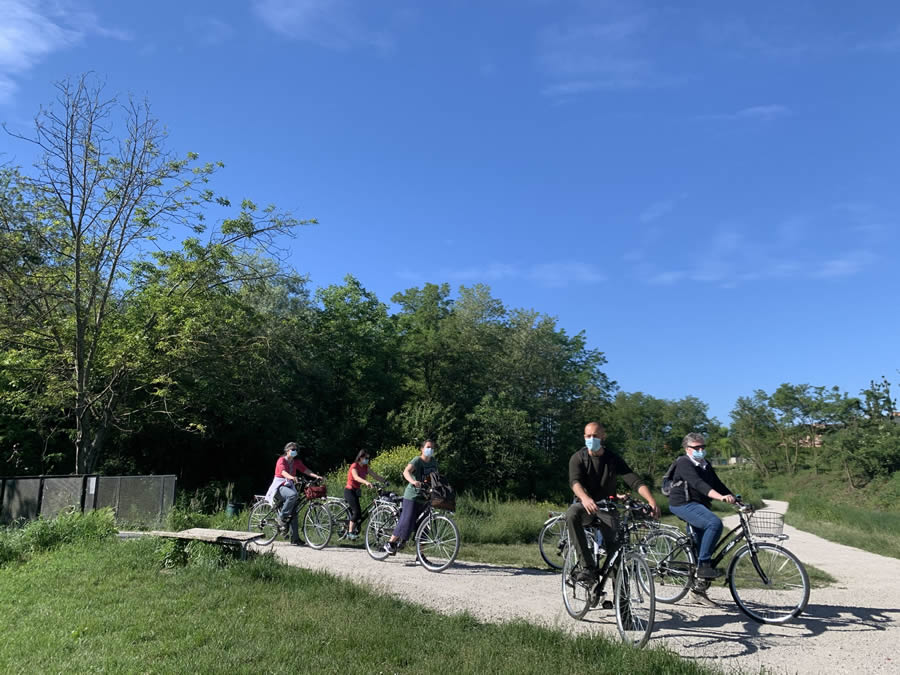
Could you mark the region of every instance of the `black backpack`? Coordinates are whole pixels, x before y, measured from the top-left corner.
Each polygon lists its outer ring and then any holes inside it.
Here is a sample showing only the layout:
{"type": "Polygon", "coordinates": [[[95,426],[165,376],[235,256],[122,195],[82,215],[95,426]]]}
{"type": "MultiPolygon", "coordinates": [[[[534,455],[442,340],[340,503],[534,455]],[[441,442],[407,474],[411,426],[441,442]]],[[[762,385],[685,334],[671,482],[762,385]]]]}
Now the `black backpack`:
{"type": "Polygon", "coordinates": [[[661,491],[664,496],[669,497],[673,489],[683,488],[685,501],[689,501],[688,486],[686,481],[682,478],[675,480],[674,476],[677,466],[678,458],[672,462],[670,466],[662,477],[661,486],[661,491]]]}

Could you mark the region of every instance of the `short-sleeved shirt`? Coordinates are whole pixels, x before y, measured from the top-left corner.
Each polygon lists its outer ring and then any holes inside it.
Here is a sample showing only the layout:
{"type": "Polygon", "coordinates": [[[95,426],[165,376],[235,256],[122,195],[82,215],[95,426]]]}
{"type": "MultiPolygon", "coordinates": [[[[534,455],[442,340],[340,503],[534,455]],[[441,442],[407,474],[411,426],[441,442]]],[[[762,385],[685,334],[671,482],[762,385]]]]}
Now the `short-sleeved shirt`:
{"type": "Polygon", "coordinates": [[[297,476],[298,473],[303,474],[308,472],[307,468],[299,458],[289,458],[282,456],[276,461],[275,473],[275,477],[280,478],[282,477],[282,472],[285,471],[292,475],[297,476]]]}
{"type": "Polygon", "coordinates": [[[590,455],[585,446],[570,457],[569,466],[569,480],[570,488],[577,481],[593,500],[608,498],[616,494],[617,479],[620,475],[632,491],[646,484],[627,464],[620,456],[608,449],[604,450],[603,454],[598,456],[590,455]]]}
{"type": "Polygon", "coordinates": [[[357,475],[362,478],[366,478],[369,471],[369,466],[354,462],[348,470],[347,481],[345,487],[348,489],[354,490],[360,488],[361,483],[353,479],[353,471],[355,468],[357,475]]]}
{"type": "MultiPolygon", "coordinates": [[[[419,455],[408,462],[413,467],[411,473],[415,480],[422,482],[426,477],[432,473],[437,472],[438,469],[436,460],[432,458],[430,462],[425,462],[419,455]]],[[[403,494],[404,499],[410,499],[418,501],[424,501],[424,497],[422,494],[422,489],[414,487],[413,485],[408,483],[403,494]]]]}

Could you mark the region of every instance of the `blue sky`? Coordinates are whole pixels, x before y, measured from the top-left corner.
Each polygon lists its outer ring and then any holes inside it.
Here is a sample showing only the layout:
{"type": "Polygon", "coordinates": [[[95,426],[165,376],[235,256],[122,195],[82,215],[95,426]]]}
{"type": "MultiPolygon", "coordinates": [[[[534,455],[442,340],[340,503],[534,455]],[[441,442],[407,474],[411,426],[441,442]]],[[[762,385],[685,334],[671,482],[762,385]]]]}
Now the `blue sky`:
{"type": "MultiPolygon", "coordinates": [[[[836,385],[853,394],[883,374],[900,383],[897,310],[900,5],[894,2],[657,2],[552,0],[408,2],[404,0],[289,0],[158,2],[0,0],[0,120],[22,131],[39,106],[53,99],[52,81],[92,69],[105,78],[109,92],[146,95],[170,133],[170,148],[226,162],[215,186],[234,199],[248,197],[321,220],[289,242],[289,262],[316,286],[337,283],[349,272],[386,302],[394,292],[426,282],[486,283],[507,306],[532,308],[556,316],[567,332],[585,331],[590,345],[607,353],[607,372],[623,389],[671,399],[694,394],[724,423],[737,397],[786,382],[836,385]]],[[[30,161],[26,149],[0,136],[0,154],[21,164],[30,161]]]]}

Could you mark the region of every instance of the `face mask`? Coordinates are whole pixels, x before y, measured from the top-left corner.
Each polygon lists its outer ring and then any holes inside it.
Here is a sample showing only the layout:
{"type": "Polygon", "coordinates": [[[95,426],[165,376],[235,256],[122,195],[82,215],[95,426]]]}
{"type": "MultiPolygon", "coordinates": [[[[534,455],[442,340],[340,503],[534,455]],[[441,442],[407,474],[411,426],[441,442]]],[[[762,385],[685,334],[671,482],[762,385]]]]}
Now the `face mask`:
{"type": "Polygon", "coordinates": [[[604,447],[603,440],[595,437],[585,438],[585,443],[587,447],[590,452],[596,452],[600,450],[604,447]]]}
{"type": "Polygon", "coordinates": [[[360,462],[362,465],[366,465],[369,463],[369,459],[368,458],[364,458],[360,460],[360,462]]]}
{"type": "Polygon", "coordinates": [[[434,453],[434,449],[431,447],[425,447],[423,452],[425,457],[432,457],[434,453]]]}
{"type": "Polygon", "coordinates": [[[706,454],[705,450],[692,450],[691,453],[692,458],[698,461],[705,459],[706,454]]]}
{"type": "Polygon", "coordinates": [[[289,454],[290,457],[292,458],[296,458],[298,453],[297,452],[296,450],[291,450],[289,454]]]}

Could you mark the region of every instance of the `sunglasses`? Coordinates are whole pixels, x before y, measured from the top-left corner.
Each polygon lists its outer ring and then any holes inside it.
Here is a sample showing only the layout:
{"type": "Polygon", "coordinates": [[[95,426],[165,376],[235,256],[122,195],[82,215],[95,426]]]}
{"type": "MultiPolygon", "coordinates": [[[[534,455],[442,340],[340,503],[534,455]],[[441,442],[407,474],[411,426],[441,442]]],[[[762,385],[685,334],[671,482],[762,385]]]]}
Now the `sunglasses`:
{"type": "Polygon", "coordinates": [[[693,450],[697,450],[704,449],[707,447],[704,445],[689,445],[687,447],[693,450]]]}

